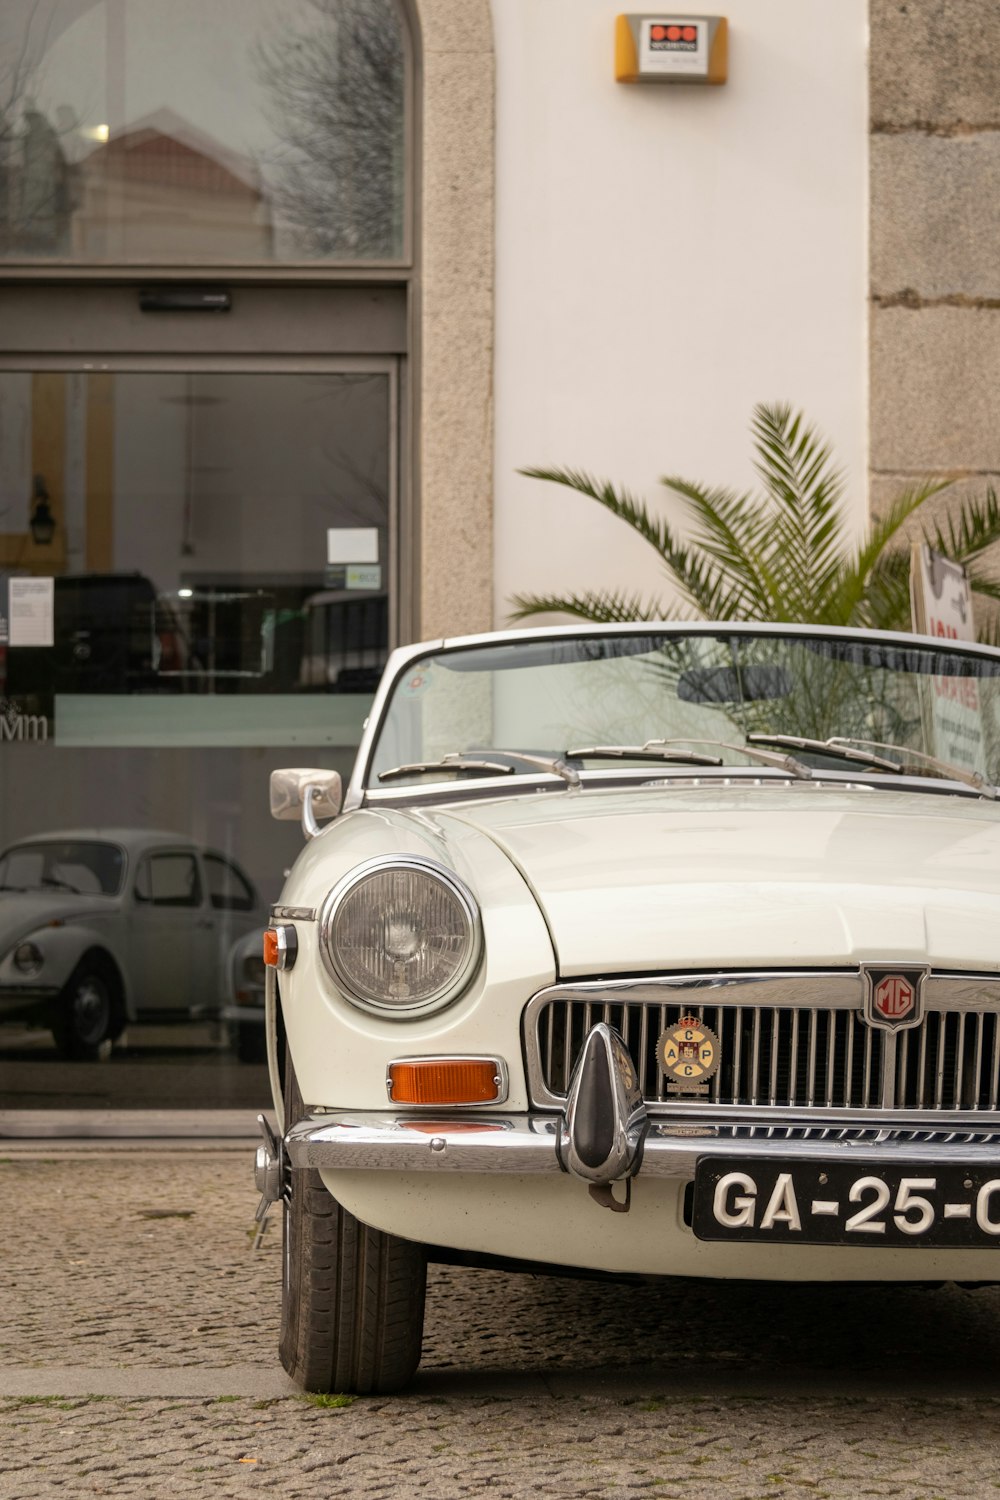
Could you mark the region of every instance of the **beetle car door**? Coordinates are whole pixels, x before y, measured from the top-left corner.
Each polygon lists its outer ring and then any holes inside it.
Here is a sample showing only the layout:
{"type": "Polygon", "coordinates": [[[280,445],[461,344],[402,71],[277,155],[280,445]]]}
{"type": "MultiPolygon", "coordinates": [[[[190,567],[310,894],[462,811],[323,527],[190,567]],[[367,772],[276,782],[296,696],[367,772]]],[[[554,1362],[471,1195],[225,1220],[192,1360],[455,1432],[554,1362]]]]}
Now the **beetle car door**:
{"type": "Polygon", "coordinates": [[[134,884],[130,931],[132,983],[137,1012],[170,1012],[180,1015],[199,1011],[210,1005],[215,978],[211,950],[214,945],[215,918],[206,893],[196,851],[190,848],[165,848],[147,853],[139,863],[134,884]]]}
{"type": "MultiPolygon", "coordinates": [[[[236,864],[215,851],[207,851],[202,853],[202,864],[209,901],[216,922],[210,956],[207,961],[211,966],[214,1005],[224,1005],[229,999],[229,956],[233,944],[248,930],[259,929],[266,923],[266,913],[251,882],[236,864]]],[[[209,970],[206,966],[205,979],[209,980],[209,970]]]]}

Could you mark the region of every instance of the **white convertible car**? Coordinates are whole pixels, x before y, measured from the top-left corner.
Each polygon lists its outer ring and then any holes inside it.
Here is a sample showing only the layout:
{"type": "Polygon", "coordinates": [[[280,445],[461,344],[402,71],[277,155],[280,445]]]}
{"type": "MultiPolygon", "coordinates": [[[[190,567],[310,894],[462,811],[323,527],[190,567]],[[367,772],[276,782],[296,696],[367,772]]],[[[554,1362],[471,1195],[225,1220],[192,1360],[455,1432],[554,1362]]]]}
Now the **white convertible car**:
{"type": "Polygon", "coordinates": [[[386,669],[345,795],[334,772],[283,770],[272,775],[272,811],[301,819],[309,839],[289,875],[266,938],[268,1051],[280,1134],[265,1133],[256,1161],[262,1204],[284,1200],[283,1364],[309,1390],[392,1390],[410,1378],[419,1360],[427,1260],[610,1273],[805,1280],[1000,1280],[1000,651],[951,641],[784,625],[649,624],[517,632],[425,644],[395,652],[386,669]]]}

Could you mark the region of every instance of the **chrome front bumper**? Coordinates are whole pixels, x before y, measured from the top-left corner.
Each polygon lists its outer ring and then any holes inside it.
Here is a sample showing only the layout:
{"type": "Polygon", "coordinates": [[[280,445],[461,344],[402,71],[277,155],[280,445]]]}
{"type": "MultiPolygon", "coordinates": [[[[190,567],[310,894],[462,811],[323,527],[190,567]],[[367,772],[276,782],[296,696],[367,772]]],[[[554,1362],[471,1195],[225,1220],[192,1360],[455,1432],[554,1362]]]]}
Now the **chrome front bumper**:
{"type": "Polygon", "coordinates": [[[563,1112],[448,1114],[316,1112],[295,1123],[279,1143],[260,1115],[263,1142],[257,1152],[256,1179],[262,1194],[259,1215],[286,1190],[288,1169],[313,1168],[321,1171],[495,1173],[511,1176],[568,1173],[587,1183],[594,1198],[605,1207],[621,1211],[628,1208],[630,1182],[636,1175],[693,1180],[698,1160],[713,1155],[779,1158],[787,1162],[822,1159],[889,1165],[948,1163],[1000,1167],[1000,1123],[970,1128],[967,1120],[942,1117],[922,1125],[889,1113],[875,1123],[869,1117],[846,1123],[841,1110],[825,1121],[817,1110],[798,1122],[787,1110],[752,1108],[744,1119],[699,1120],[695,1105],[683,1121],[648,1115],[638,1084],[634,1064],[617,1030],[598,1022],[587,1035],[574,1072],[563,1112]],[[610,1191],[615,1183],[625,1183],[624,1203],[610,1191]]]}
{"type": "MultiPolygon", "coordinates": [[[[290,1166],[333,1170],[529,1174],[566,1172],[557,1144],[565,1127],[562,1118],[534,1114],[434,1120],[401,1115],[338,1113],[302,1119],[284,1138],[290,1166]]],[[[876,1163],[1000,1163],[1000,1132],[835,1126],[826,1129],[813,1123],[807,1138],[790,1126],[761,1126],[748,1120],[743,1124],[701,1126],[654,1122],[647,1129],[637,1176],[693,1179],[698,1158],[713,1155],[781,1158],[785,1160],[834,1159],[876,1163]]]]}
{"type": "Polygon", "coordinates": [[[44,985],[18,984],[20,985],[0,985],[0,1018],[7,1020],[30,1016],[41,1007],[50,1006],[59,998],[61,991],[58,986],[44,985]]]}

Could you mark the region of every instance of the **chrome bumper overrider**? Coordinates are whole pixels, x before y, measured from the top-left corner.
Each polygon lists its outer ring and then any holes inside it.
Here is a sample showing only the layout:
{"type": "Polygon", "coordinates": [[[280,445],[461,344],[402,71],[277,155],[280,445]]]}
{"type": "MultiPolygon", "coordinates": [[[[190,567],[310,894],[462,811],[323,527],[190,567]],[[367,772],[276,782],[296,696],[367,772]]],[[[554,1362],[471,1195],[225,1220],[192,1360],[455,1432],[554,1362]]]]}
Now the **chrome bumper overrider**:
{"type": "Polygon", "coordinates": [[[600,1022],[589,1032],[576,1067],[563,1113],[449,1113],[436,1120],[407,1114],[336,1112],[313,1113],[297,1122],[278,1143],[260,1116],[264,1140],[257,1153],[256,1180],[262,1194],[261,1213],[285,1191],[288,1170],[496,1173],[511,1175],[568,1173],[587,1183],[595,1199],[608,1209],[627,1209],[629,1183],[634,1176],[693,1179],[698,1158],[714,1155],[774,1156],[789,1161],[823,1158],[887,1164],[951,1162],[1000,1166],[1000,1127],[969,1129],[965,1121],[937,1119],[924,1125],[891,1117],[845,1122],[841,1110],[824,1122],[821,1112],[811,1111],[808,1121],[796,1121],[788,1110],[749,1109],[744,1120],[698,1121],[695,1106],[684,1121],[649,1116],[639,1091],[632,1061],[618,1032],[600,1022]],[[613,1182],[627,1185],[624,1203],[610,1193],[613,1182]]]}

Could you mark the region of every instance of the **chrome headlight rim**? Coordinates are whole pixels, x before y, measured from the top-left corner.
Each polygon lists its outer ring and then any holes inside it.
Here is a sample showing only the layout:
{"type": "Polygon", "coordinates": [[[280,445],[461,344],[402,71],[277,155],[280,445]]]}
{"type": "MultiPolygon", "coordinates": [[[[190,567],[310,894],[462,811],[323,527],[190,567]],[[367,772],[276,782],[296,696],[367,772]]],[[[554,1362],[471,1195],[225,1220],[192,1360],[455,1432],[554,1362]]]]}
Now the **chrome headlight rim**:
{"type": "Polygon", "coordinates": [[[446,1008],[466,991],[480,965],[484,946],[479,905],[471,890],[451,868],[427,856],[413,855],[388,855],[371,858],[354,867],[331,889],[322,906],[319,924],[319,950],[323,965],[345,1000],[358,1009],[381,1018],[417,1018],[446,1008]],[[395,870],[411,870],[430,876],[446,887],[459,903],[468,926],[470,940],[465,958],[449,983],[431,996],[412,1002],[378,1000],[359,994],[350,979],[338,964],[331,940],[333,925],[341,905],[356,887],[374,874],[395,870]]]}

